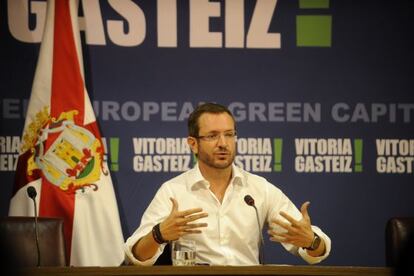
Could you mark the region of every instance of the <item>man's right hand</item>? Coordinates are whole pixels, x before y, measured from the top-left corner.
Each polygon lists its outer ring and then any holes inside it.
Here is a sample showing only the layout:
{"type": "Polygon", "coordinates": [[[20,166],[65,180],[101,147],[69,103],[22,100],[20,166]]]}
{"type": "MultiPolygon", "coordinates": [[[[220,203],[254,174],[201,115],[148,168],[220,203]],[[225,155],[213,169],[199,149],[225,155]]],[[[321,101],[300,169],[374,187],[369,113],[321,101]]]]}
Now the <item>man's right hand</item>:
{"type": "Polygon", "coordinates": [[[164,240],[170,241],[179,239],[183,235],[195,233],[201,233],[201,230],[198,228],[206,227],[208,223],[192,223],[197,220],[208,216],[208,213],[203,212],[202,208],[195,208],[182,211],[178,211],[178,202],[174,198],[170,198],[172,205],[172,209],[170,215],[160,224],[160,228],[161,234],[164,240]]]}

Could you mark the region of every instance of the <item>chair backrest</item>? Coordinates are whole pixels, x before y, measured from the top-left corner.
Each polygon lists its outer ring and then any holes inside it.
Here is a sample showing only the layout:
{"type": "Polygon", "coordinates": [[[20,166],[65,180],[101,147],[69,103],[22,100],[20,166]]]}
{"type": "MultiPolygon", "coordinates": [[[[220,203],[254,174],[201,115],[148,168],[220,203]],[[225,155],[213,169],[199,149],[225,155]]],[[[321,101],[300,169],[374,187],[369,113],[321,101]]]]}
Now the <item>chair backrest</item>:
{"type": "MultiPolygon", "coordinates": [[[[37,266],[37,251],[35,231],[35,222],[34,217],[8,217],[0,219],[0,236],[8,246],[8,250],[11,255],[15,256],[15,264],[22,267],[37,266]]],[[[39,242],[41,261],[40,266],[66,266],[67,264],[65,248],[65,242],[63,230],[63,219],[59,218],[50,218],[38,217],[38,228],[39,242]]]]}
{"type": "Polygon", "coordinates": [[[414,217],[396,217],[391,219],[387,222],[386,229],[386,264],[393,267],[397,266],[401,260],[402,256],[407,249],[406,248],[408,243],[414,236],[414,217]]]}

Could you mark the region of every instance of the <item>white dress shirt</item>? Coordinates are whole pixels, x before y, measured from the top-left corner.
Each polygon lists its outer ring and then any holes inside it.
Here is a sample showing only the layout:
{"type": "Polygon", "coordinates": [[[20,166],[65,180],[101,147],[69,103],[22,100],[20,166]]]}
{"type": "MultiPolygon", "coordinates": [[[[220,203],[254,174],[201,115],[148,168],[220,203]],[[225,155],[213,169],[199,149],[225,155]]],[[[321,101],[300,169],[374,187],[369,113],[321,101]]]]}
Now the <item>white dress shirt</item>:
{"type": "MultiPolygon", "coordinates": [[[[170,213],[172,208],[171,197],[177,199],[179,211],[201,207],[204,212],[208,213],[208,217],[197,220],[197,223],[208,223],[207,227],[201,228],[202,234],[189,234],[182,237],[184,239],[190,239],[196,241],[197,262],[215,265],[259,265],[259,254],[260,238],[255,209],[244,202],[244,197],[248,194],[252,196],[258,211],[262,229],[265,221],[270,222],[271,219],[276,218],[286,221],[278,212],[284,211],[297,220],[302,218],[301,213],[283,192],[263,178],[245,171],[233,165],[232,170],[232,178],[221,203],[209,188],[210,184],[203,177],[198,166],[164,183],[160,188],[144,213],[139,227],[125,243],[125,251],[128,262],[137,265],[153,265],[163,251],[165,244],[161,246],[153,257],[145,261],[139,261],[132,255],[132,248],[138,240],[150,232],[153,226],[163,221],[170,213]]],[[[312,225],[313,231],[319,235],[325,242],[326,250],[325,255],[318,257],[313,257],[307,254],[306,250],[289,244],[282,243],[285,249],[293,254],[301,256],[307,263],[314,264],[320,262],[329,255],[331,248],[331,239],[317,227],[312,225]]],[[[276,255],[273,262],[277,263],[276,255]]]]}

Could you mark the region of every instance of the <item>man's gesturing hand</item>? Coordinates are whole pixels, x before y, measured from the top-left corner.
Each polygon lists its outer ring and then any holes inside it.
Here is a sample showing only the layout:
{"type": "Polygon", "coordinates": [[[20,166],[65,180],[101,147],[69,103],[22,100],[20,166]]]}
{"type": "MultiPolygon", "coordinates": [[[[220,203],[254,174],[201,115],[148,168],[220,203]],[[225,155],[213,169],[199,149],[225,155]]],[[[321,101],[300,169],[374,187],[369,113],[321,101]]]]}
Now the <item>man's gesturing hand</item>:
{"type": "Polygon", "coordinates": [[[182,211],[178,211],[178,203],[174,198],[170,198],[172,205],[172,209],[170,214],[160,225],[160,230],[163,238],[168,241],[175,240],[179,239],[181,236],[192,233],[201,233],[200,227],[207,227],[207,223],[191,223],[201,218],[207,217],[209,214],[202,212],[202,208],[195,208],[182,211]]]}
{"type": "Polygon", "coordinates": [[[283,228],[286,232],[278,232],[273,229],[268,231],[270,236],[270,240],[277,242],[284,242],[292,244],[298,247],[308,247],[311,245],[314,235],[311,226],[311,222],[310,217],[307,210],[310,202],[305,202],[301,207],[302,219],[298,221],[293,218],[285,212],[280,212],[280,215],[286,219],[289,223],[284,222],[278,219],[271,219],[272,224],[276,224],[283,228]]]}

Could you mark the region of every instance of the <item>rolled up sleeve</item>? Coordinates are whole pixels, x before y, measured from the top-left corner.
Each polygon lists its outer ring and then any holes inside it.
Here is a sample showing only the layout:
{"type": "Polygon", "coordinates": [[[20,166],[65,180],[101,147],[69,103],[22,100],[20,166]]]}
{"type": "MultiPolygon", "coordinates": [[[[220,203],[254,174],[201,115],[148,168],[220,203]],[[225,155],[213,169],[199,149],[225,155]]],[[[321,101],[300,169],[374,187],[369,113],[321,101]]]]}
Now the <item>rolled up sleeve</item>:
{"type": "Polygon", "coordinates": [[[302,258],[304,260],[308,263],[311,264],[315,264],[319,263],[328,257],[330,253],[331,249],[331,239],[317,227],[316,226],[312,226],[312,230],[323,239],[323,240],[325,244],[325,251],[324,255],[316,257],[309,255],[305,249],[301,248],[298,249],[298,253],[302,258]]]}
{"type": "Polygon", "coordinates": [[[152,266],[156,261],[163,251],[165,246],[165,244],[161,245],[156,252],[153,257],[147,260],[143,261],[138,260],[134,255],[132,251],[132,250],[134,246],[144,235],[135,234],[128,238],[124,245],[125,259],[126,263],[141,266],[152,266]]]}

